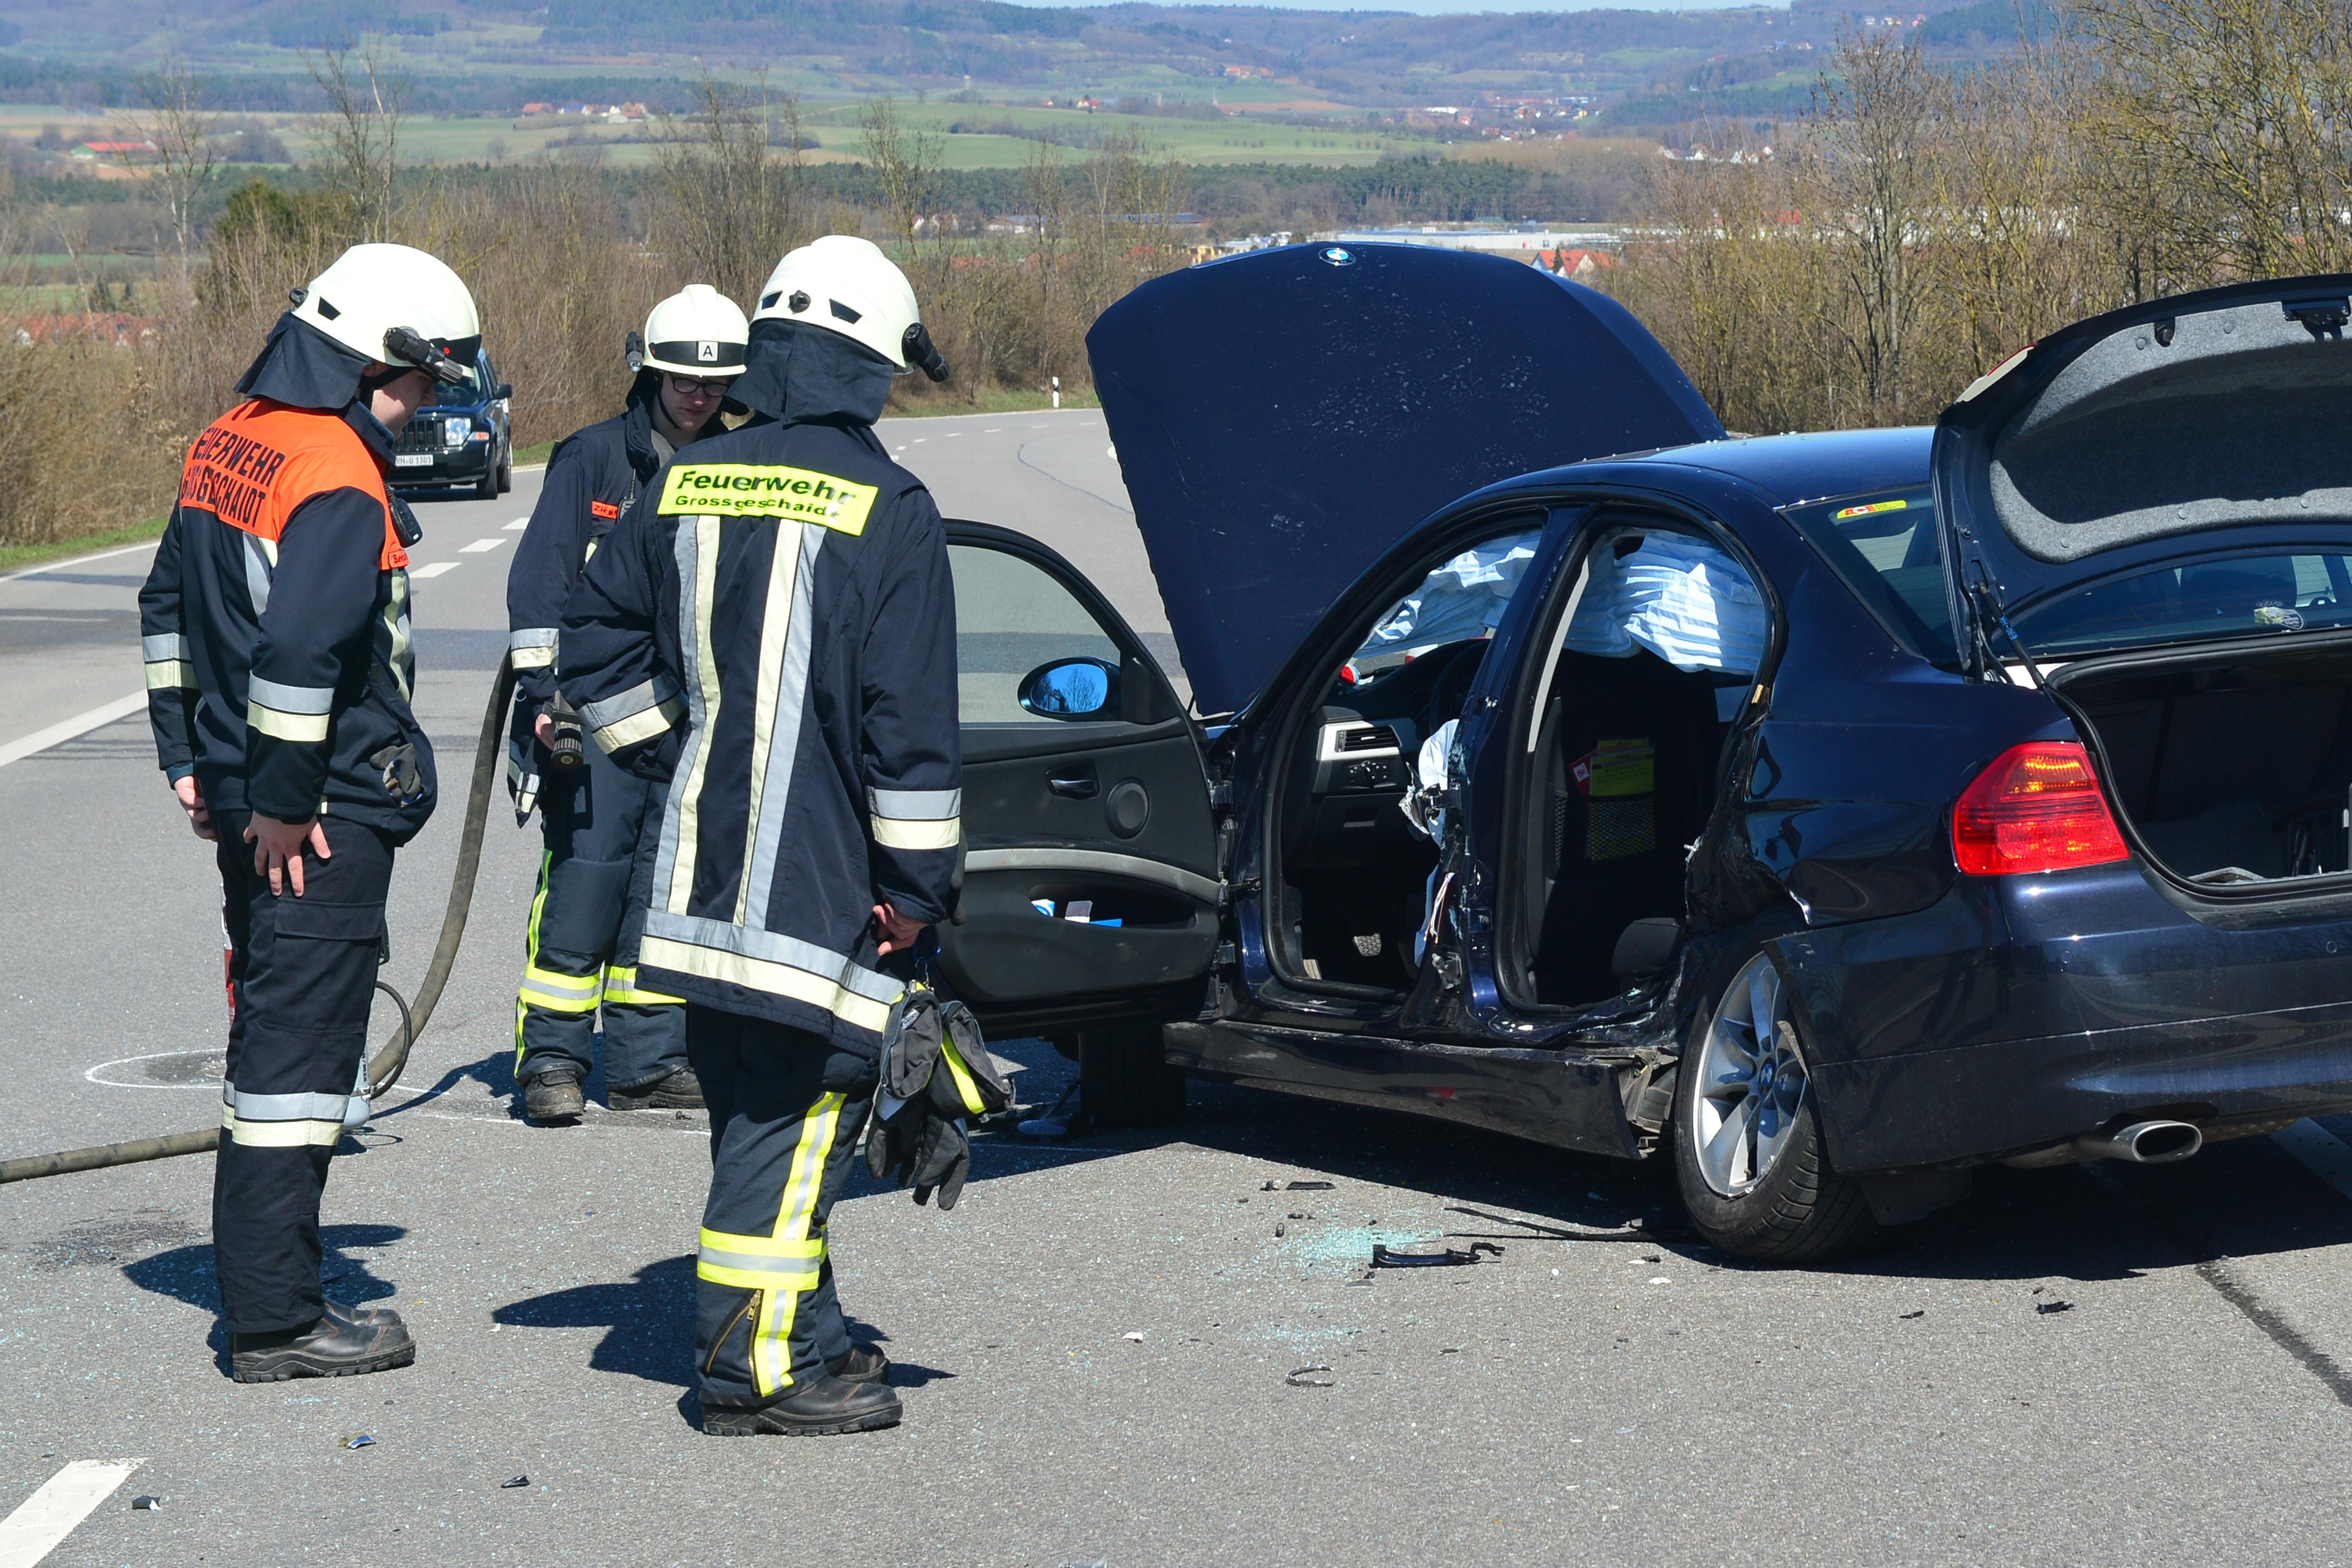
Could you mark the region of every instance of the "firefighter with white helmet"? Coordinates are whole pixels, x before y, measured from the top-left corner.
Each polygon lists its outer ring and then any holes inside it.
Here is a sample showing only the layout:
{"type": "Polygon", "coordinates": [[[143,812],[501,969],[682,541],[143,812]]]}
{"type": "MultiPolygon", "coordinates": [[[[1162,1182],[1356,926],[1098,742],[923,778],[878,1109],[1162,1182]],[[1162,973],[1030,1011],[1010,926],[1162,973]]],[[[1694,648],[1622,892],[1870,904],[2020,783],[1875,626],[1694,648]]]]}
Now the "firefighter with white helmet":
{"type": "Polygon", "coordinates": [[[877,1094],[879,1053],[909,1001],[890,969],[945,912],[959,857],[961,784],[953,588],[942,521],[921,481],[892,461],[872,428],[895,378],[913,368],[945,377],[904,275],[870,242],[836,235],[790,253],[773,273],[755,310],[748,365],[731,393],[753,416],[742,428],[707,439],[666,466],[584,573],[563,616],[560,681],[601,749],[668,788],[639,962],[639,983],[687,999],[687,1046],[709,1105],[714,1170],[699,1237],[697,1356],[704,1430],[721,1435],[852,1432],[896,1424],[901,1413],[881,1351],[849,1341],[826,1241],[826,1218],[877,1094]]]}
{"type": "Polygon", "coordinates": [[[638,984],[635,955],[646,900],[632,880],[654,786],[583,743],[577,719],[559,699],[555,679],[562,608],[585,563],[664,461],[720,426],[719,413],[744,363],[750,331],[741,310],[708,285],[694,284],[658,303],[627,347],[633,379],[622,414],[577,432],[556,448],[509,577],[509,652],[519,678],[509,773],[520,822],[540,807],[545,855],[526,933],[526,962],[517,1003],[516,1081],[527,1119],[566,1123],[581,1115],[601,1009],[607,1102],[615,1110],[699,1108],[703,1097],[688,1060],[678,999],[638,984]]]}
{"type": "Polygon", "coordinates": [[[415,1349],[396,1312],[330,1301],[321,1289],[319,1208],[331,1153],[348,1121],[365,1120],[365,1037],[394,853],[425,824],[436,795],[432,747],[410,707],[415,679],[406,551],[420,531],[387,479],[396,432],[439,385],[462,382],[480,343],[475,303],[460,278],[435,257],[401,245],[354,246],[294,297],[236,388],[245,398],[196,438],[140,604],[150,709],[160,763],[196,836],[215,843],[230,942],[233,1003],[214,1193],[215,1261],[235,1378],[244,1383],[375,1372],[412,1363],[415,1349]]]}

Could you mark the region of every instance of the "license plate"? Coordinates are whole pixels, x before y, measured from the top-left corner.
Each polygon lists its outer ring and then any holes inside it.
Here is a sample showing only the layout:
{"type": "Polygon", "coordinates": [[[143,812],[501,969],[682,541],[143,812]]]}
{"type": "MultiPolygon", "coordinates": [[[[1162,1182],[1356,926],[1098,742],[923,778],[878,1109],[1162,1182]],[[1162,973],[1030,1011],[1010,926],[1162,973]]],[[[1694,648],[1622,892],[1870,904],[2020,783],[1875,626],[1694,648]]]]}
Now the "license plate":
{"type": "Polygon", "coordinates": [[[394,458],[394,466],[402,468],[429,468],[435,460],[433,454],[397,454],[394,458]]]}

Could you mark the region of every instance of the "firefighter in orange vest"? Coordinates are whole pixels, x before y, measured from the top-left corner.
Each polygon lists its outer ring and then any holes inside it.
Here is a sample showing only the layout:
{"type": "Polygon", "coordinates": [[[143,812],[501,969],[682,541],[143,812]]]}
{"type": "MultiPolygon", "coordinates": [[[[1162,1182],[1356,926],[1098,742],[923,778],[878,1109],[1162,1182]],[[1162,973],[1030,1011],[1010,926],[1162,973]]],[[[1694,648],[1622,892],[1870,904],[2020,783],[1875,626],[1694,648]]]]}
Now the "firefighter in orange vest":
{"type": "Polygon", "coordinates": [[[422,828],[435,804],[434,755],[411,708],[414,678],[406,551],[420,531],[385,481],[396,432],[440,384],[462,381],[480,342],[476,304],[457,274],[433,256],[401,245],[355,246],[294,298],[236,389],[246,397],[195,440],[141,603],[143,651],[158,759],[197,837],[215,842],[230,939],[234,1003],[214,1193],[215,1260],[235,1379],[244,1383],[375,1372],[413,1363],[415,1347],[395,1312],[330,1301],[321,1288],[319,1208],[331,1153],[345,1125],[365,1120],[364,1046],[394,852],[422,828]]]}

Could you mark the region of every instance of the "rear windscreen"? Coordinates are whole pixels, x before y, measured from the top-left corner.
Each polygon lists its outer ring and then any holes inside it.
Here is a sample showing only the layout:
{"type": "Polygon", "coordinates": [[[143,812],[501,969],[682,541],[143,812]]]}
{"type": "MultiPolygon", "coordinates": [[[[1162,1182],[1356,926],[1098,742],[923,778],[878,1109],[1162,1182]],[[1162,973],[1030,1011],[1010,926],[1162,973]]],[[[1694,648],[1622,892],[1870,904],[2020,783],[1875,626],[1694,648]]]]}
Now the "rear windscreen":
{"type": "Polygon", "coordinates": [[[2063,596],[2015,618],[2020,637],[2035,654],[2075,654],[2239,637],[2256,637],[2352,626],[2352,556],[2315,553],[2274,553],[2197,561],[2115,578],[2063,596]]]}
{"type": "Polygon", "coordinates": [[[1947,600],[1931,490],[1922,487],[1788,508],[1783,513],[1887,630],[1908,651],[1933,663],[1950,666],[1959,661],[1947,600]]]}

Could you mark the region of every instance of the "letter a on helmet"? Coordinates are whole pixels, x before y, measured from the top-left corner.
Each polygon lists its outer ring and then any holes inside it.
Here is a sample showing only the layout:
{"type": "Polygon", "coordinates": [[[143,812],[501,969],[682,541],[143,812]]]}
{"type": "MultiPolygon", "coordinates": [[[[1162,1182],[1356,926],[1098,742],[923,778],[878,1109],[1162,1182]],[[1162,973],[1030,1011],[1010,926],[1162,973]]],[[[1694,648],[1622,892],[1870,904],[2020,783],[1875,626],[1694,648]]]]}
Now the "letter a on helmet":
{"type": "Polygon", "coordinates": [[[293,312],[297,319],[371,361],[425,369],[444,384],[462,380],[470,370],[480,342],[479,320],[472,296],[455,270],[427,252],[395,244],[362,244],[350,248],[299,292],[293,312]]]}
{"type": "Polygon", "coordinates": [[[645,323],[643,367],[690,376],[726,378],[741,374],[745,367],[750,327],[740,309],[708,284],[692,284],[655,306],[645,323]]]}
{"type": "Polygon", "coordinates": [[[860,342],[903,372],[908,368],[907,336],[920,324],[916,295],[902,271],[872,242],[856,237],[830,235],[792,251],[782,258],[763,289],[752,321],[795,321],[824,328],[860,342]]]}

